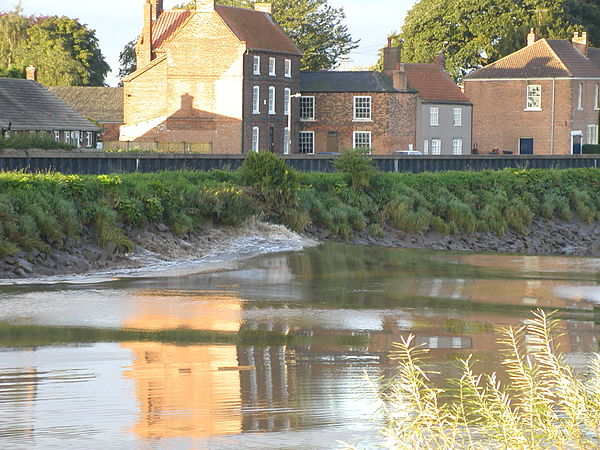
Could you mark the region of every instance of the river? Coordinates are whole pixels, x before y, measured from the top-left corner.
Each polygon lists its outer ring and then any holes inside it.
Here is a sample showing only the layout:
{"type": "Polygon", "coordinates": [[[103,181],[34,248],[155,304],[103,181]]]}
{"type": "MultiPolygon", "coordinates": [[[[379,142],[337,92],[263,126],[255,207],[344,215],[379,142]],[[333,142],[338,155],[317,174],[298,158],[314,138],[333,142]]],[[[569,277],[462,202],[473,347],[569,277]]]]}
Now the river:
{"type": "Polygon", "coordinates": [[[66,448],[209,449],[232,448],[282,449],[341,448],[340,440],[368,449],[380,443],[377,388],[395,372],[388,355],[400,337],[415,334],[417,343],[430,349],[431,363],[446,376],[456,372],[455,359],[474,353],[477,370],[489,372],[498,368],[500,346],[496,341],[502,326],[521,326],[533,308],[545,307],[559,310],[560,348],[576,366],[584,363],[587,356],[598,351],[599,317],[593,306],[600,306],[600,259],[456,253],[377,248],[337,244],[326,244],[300,251],[259,256],[211,271],[187,266],[185,270],[45,280],[0,286],[0,436],[2,448],[66,448]]]}

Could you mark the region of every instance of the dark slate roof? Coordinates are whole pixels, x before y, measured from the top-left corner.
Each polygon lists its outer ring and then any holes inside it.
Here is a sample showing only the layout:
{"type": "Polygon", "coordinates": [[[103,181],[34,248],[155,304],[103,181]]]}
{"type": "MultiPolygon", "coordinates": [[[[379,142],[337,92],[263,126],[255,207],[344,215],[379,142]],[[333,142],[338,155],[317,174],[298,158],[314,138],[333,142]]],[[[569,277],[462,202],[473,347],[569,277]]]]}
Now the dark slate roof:
{"type": "Polygon", "coordinates": [[[301,82],[301,91],[307,93],[372,93],[401,92],[393,87],[391,79],[382,73],[375,71],[351,71],[347,72],[339,71],[320,71],[318,72],[301,72],[300,78],[301,82]]]}
{"type": "Polygon", "coordinates": [[[0,127],[7,128],[10,122],[12,130],[26,130],[45,131],[60,130],[99,131],[97,127],[66,103],[37,82],[22,79],[0,78],[0,127]]]}
{"type": "MultiPolygon", "coordinates": [[[[216,5],[215,10],[241,42],[245,42],[248,49],[269,52],[301,56],[301,52],[270,15],[264,12],[246,8],[224,6],[216,5]]],[[[169,10],[162,13],[153,25],[153,50],[157,50],[179,29],[187,22],[194,12],[189,10],[169,10]]]]}
{"type": "Polygon", "coordinates": [[[123,123],[124,111],[124,95],[123,88],[119,87],[93,87],[72,86],[48,87],[48,89],[81,114],[91,120],[100,123],[123,123]]]}
{"type": "Polygon", "coordinates": [[[471,104],[469,100],[464,94],[451,77],[436,64],[422,64],[406,63],[403,68],[407,74],[407,80],[409,88],[416,90],[420,99],[427,102],[471,104]]]}
{"type": "MultiPolygon", "coordinates": [[[[501,79],[524,78],[528,79],[551,78],[600,78],[600,65],[580,52],[567,40],[556,40],[542,39],[522,49],[466,76],[464,80],[481,79],[501,79]]],[[[596,56],[596,49],[590,49],[592,54],[596,56]]]]}

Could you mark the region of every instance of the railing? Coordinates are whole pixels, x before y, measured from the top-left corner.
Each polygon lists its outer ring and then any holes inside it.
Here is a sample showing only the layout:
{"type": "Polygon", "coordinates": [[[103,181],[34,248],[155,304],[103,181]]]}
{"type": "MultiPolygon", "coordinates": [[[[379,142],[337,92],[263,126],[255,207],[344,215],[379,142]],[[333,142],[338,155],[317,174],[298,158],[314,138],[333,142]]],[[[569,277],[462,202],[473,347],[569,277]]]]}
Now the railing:
{"type": "MultiPolygon", "coordinates": [[[[0,153],[0,171],[23,170],[33,172],[56,171],[68,174],[97,174],[143,172],[155,172],[167,170],[209,170],[213,169],[236,170],[241,166],[244,160],[244,155],[163,154],[145,154],[57,151],[30,151],[25,152],[0,153]]],[[[510,155],[471,155],[462,156],[374,156],[373,160],[378,169],[388,172],[408,172],[417,173],[424,172],[500,170],[507,168],[524,169],[532,168],[555,169],[582,168],[600,168],[600,155],[554,156],[510,155]]],[[[331,172],[335,170],[332,163],[334,158],[330,155],[290,155],[285,157],[289,165],[299,171],[310,171],[331,172]]]]}

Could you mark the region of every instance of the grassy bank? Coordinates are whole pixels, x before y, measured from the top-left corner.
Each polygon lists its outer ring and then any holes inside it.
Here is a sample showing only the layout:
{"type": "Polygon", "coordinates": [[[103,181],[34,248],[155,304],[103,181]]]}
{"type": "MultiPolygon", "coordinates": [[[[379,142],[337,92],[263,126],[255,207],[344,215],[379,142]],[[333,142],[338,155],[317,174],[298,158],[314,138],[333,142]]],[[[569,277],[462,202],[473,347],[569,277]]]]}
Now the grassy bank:
{"type": "Polygon", "coordinates": [[[333,174],[315,173],[297,174],[272,154],[251,155],[241,171],[181,172],[88,176],[48,174],[0,173],[0,257],[31,250],[47,252],[66,238],[92,238],[102,246],[112,246],[122,251],[130,251],[134,246],[125,233],[128,228],[164,223],[180,236],[198,230],[205,222],[236,226],[256,214],[265,220],[284,224],[298,232],[313,224],[326,228],[343,238],[349,238],[353,232],[367,230],[376,236],[388,225],[407,232],[420,233],[431,231],[448,234],[490,231],[501,235],[510,230],[524,234],[535,217],[553,218],[566,221],[577,219],[588,223],[600,220],[600,169],[550,170],[508,170],[497,172],[458,172],[411,174],[376,173],[359,153],[347,153],[338,162],[338,172],[333,174]]]}

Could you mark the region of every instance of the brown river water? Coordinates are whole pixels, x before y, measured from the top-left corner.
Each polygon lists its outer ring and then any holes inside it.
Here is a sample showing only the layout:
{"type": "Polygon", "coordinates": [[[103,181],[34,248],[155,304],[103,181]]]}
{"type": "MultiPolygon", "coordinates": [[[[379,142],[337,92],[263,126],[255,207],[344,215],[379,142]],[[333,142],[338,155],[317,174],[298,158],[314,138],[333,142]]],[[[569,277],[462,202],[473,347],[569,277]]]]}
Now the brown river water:
{"type": "Polygon", "coordinates": [[[381,443],[377,388],[394,374],[394,364],[388,357],[395,341],[414,333],[416,342],[430,349],[431,363],[446,376],[457,373],[455,359],[473,354],[480,372],[496,371],[501,358],[497,341],[502,326],[521,326],[535,307],[559,309],[560,348],[574,365],[584,365],[587,356],[599,351],[600,316],[593,306],[600,307],[600,259],[455,253],[325,244],[314,248],[247,259],[220,270],[172,270],[165,273],[41,280],[25,284],[0,286],[0,448],[147,449],[327,449],[344,448],[340,441],[356,444],[358,448],[376,448],[381,443]]]}

